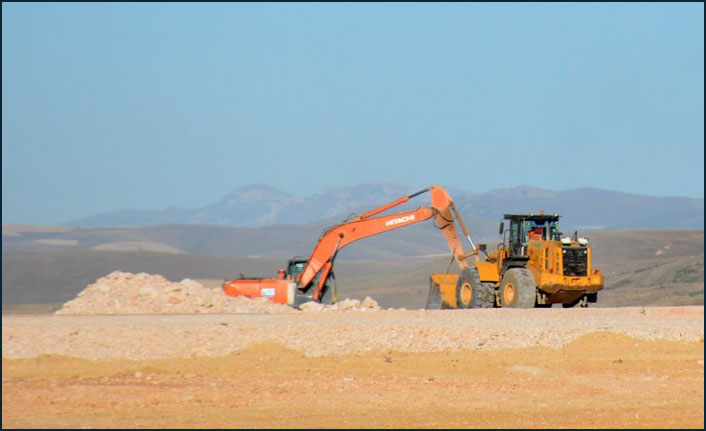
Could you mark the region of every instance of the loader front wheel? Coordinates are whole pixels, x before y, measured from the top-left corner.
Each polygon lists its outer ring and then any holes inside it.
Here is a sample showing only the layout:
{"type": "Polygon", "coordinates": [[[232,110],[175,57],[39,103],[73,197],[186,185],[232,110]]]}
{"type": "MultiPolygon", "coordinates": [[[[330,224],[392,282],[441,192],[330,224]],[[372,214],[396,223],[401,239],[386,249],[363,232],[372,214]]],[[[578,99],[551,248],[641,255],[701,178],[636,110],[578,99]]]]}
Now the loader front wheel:
{"type": "Polygon", "coordinates": [[[492,308],[494,303],[494,290],[492,284],[486,283],[482,283],[479,276],[478,271],[474,266],[462,270],[458,278],[456,286],[456,294],[457,308],[461,309],[476,308],[492,308]]]}
{"type": "Polygon", "coordinates": [[[511,268],[506,271],[502,279],[499,290],[500,305],[503,307],[518,308],[534,308],[536,300],[536,289],[534,279],[530,271],[525,268],[511,268]]]}

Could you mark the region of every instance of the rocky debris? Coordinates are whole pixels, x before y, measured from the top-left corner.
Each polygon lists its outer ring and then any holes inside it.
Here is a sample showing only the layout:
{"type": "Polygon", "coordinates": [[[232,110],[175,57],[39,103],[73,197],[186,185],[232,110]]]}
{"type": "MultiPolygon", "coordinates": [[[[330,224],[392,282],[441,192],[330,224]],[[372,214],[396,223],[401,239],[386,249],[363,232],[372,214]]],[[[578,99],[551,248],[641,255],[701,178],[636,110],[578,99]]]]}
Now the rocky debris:
{"type": "Polygon", "coordinates": [[[377,302],[367,295],[362,302],[361,306],[365,308],[380,309],[380,307],[377,302]]]}
{"type": "Polygon", "coordinates": [[[221,288],[207,288],[193,280],[185,279],[180,282],[171,282],[162,276],[143,273],[136,274],[118,271],[114,271],[79,292],[76,298],[65,303],[55,314],[181,314],[204,313],[297,313],[295,309],[285,305],[273,303],[264,298],[230,297],[224,294],[221,288]]]}
{"type": "Polygon", "coordinates": [[[376,301],[368,296],[367,295],[363,301],[347,298],[332,305],[323,304],[311,301],[300,305],[299,309],[304,312],[337,312],[358,311],[381,310],[381,308],[376,301]]]}
{"type": "MultiPolygon", "coordinates": [[[[703,306],[646,308],[643,315],[641,307],[569,309],[501,309],[340,312],[300,312],[272,314],[235,314],[127,315],[3,316],[2,356],[9,359],[38,357],[43,354],[65,355],[90,359],[144,359],[226,355],[258,344],[279,345],[312,356],[349,354],[401,352],[423,352],[511,349],[530,347],[559,348],[590,333],[595,346],[626,336],[634,338],[635,349],[644,349],[639,340],[657,340],[699,343],[703,350],[704,319],[703,306]]],[[[541,370],[533,369],[537,364],[519,359],[515,363],[523,366],[506,369],[514,364],[498,365],[498,369],[520,378],[542,377],[541,370]]],[[[703,368],[702,357],[697,357],[688,365],[703,368]]],[[[596,355],[612,355],[610,351],[595,351],[596,355]]],[[[617,361],[625,358],[613,357],[617,361]]]]}
{"type": "MultiPolygon", "coordinates": [[[[298,309],[285,305],[272,303],[266,298],[231,297],[224,294],[221,288],[207,288],[193,280],[185,279],[180,282],[171,282],[161,275],[152,275],[145,273],[134,274],[126,272],[114,271],[90,285],[77,294],[76,298],[65,303],[55,314],[183,314],[206,313],[210,314],[231,313],[298,313],[298,309]]],[[[333,305],[326,305],[314,302],[309,302],[301,305],[300,309],[305,312],[318,312],[323,311],[336,312],[380,310],[378,303],[369,296],[362,301],[355,299],[345,299],[333,305]]]]}
{"type": "Polygon", "coordinates": [[[306,312],[316,312],[323,311],[326,307],[326,305],[312,301],[301,304],[299,307],[300,310],[306,312]]]}

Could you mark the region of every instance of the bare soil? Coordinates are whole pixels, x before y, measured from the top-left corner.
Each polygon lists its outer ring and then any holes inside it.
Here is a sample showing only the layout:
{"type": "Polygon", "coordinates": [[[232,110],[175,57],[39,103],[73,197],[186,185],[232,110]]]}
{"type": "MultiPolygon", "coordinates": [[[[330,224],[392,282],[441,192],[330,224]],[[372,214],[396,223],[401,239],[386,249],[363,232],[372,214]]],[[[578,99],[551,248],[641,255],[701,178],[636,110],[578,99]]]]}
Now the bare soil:
{"type": "Polygon", "coordinates": [[[219,315],[106,315],[2,316],[2,428],[390,428],[704,428],[703,307],[635,308],[615,309],[579,309],[412,311],[370,311],[350,313],[243,314],[219,315]]]}

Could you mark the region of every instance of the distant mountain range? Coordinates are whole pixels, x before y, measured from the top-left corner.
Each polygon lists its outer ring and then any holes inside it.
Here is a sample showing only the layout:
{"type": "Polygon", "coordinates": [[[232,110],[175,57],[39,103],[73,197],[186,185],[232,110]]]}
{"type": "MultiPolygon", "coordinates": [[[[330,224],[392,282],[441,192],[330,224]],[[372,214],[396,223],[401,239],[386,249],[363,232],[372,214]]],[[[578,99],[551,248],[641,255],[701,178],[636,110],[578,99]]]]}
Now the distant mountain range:
{"type": "MultiPolygon", "coordinates": [[[[449,192],[464,218],[474,221],[481,232],[486,233],[491,225],[496,225],[505,213],[545,212],[562,214],[563,229],[600,230],[672,229],[702,230],[704,226],[704,200],[680,197],[658,197],[625,193],[595,188],[584,188],[556,191],[527,186],[520,186],[477,193],[449,187],[449,192]]],[[[365,211],[416,191],[406,186],[394,184],[368,183],[353,186],[328,188],[313,195],[304,197],[291,195],[264,184],[247,185],[237,188],[219,200],[200,208],[193,209],[173,207],[157,210],[129,209],[98,214],[69,221],[65,225],[77,227],[146,226],[168,224],[200,224],[235,227],[260,227],[285,224],[324,224],[340,220],[351,214],[365,211]]],[[[423,195],[396,209],[401,210],[429,204],[428,195],[423,195]]]]}

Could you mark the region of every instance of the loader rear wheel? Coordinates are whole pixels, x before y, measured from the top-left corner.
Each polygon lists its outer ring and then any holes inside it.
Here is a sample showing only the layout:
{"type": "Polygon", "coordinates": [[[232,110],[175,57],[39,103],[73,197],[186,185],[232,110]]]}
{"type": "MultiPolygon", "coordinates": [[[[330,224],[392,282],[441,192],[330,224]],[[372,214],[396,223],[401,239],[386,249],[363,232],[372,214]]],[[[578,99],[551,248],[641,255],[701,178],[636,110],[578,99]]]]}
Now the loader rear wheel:
{"type": "Polygon", "coordinates": [[[459,275],[456,286],[456,294],[457,308],[461,309],[476,308],[492,308],[494,303],[494,289],[491,283],[481,283],[477,268],[473,266],[463,269],[459,275]]]}
{"type": "Polygon", "coordinates": [[[500,305],[503,307],[518,308],[534,308],[536,300],[536,289],[534,279],[530,271],[525,268],[511,268],[506,271],[502,279],[499,290],[500,305]]]}

